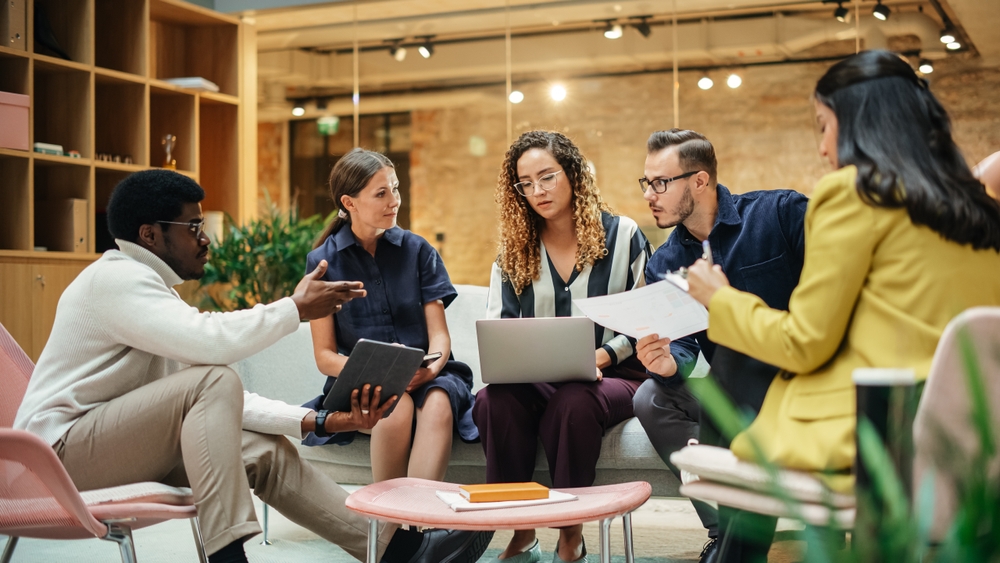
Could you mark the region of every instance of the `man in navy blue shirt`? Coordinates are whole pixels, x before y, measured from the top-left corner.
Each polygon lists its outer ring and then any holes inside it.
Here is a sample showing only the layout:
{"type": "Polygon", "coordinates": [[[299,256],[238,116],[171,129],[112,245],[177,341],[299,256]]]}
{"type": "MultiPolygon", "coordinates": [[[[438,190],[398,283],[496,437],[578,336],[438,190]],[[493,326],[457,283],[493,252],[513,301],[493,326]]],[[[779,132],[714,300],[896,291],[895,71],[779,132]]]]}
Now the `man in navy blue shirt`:
{"type": "MultiPolygon", "coordinates": [[[[656,283],[666,272],[689,266],[702,257],[704,240],[709,240],[714,262],[722,267],[733,287],[759,295],[771,308],[786,309],[801,272],[804,250],[804,218],[808,199],[801,194],[788,190],[755,191],[737,196],[717,182],[717,163],[713,145],[701,134],[688,130],[673,129],[653,133],[648,140],[644,176],[638,181],[659,228],[675,228],[666,242],[655,251],[645,268],[646,283],[656,283]]],[[[696,365],[700,351],[712,368],[712,374],[739,407],[758,413],[767,389],[779,369],[710,342],[705,331],[673,341],[652,335],[637,341],[636,354],[651,375],[634,396],[634,410],[659,455],[679,478],[679,470],[668,461],[671,453],[687,445],[689,440],[699,438],[701,442],[728,447],[728,443],[700,411],[699,405],[684,382],[696,365]]],[[[698,501],[693,502],[711,538],[702,554],[702,562],[714,561],[719,524],[716,510],[698,501]]]]}

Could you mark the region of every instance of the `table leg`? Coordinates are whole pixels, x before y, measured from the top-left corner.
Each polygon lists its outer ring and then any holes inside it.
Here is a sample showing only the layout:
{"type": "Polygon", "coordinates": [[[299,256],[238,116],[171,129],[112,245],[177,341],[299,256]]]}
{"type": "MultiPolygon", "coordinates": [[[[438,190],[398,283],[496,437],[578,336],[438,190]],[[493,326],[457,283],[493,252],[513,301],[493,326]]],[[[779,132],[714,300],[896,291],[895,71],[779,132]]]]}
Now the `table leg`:
{"type": "Polygon", "coordinates": [[[624,540],[625,556],[626,563],[634,563],[634,551],[631,520],[631,513],[627,513],[623,515],[624,540]]]}
{"type": "Polygon", "coordinates": [[[368,542],[367,553],[367,563],[378,563],[378,557],[377,553],[378,545],[378,520],[371,518],[369,521],[368,542]]]}
{"type": "Polygon", "coordinates": [[[610,544],[610,528],[613,518],[608,518],[600,521],[600,541],[601,563],[611,563],[610,544]]]}

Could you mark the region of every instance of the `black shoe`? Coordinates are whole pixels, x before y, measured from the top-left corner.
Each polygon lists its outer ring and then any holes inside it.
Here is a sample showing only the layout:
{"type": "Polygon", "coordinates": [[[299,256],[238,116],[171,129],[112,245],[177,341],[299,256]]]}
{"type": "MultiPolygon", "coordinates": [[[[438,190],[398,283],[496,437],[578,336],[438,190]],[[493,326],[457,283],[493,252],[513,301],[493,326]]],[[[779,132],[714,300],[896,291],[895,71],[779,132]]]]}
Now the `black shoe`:
{"type": "Polygon", "coordinates": [[[410,559],[410,563],[476,563],[486,550],[494,534],[492,531],[484,532],[453,530],[432,529],[423,532],[423,540],[415,555],[410,559]]]}
{"type": "Polygon", "coordinates": [[[704,546],[700,556],[699,563],[717,563],[718,559],[719,543],[717,538],[710,538],[704,546]]]}

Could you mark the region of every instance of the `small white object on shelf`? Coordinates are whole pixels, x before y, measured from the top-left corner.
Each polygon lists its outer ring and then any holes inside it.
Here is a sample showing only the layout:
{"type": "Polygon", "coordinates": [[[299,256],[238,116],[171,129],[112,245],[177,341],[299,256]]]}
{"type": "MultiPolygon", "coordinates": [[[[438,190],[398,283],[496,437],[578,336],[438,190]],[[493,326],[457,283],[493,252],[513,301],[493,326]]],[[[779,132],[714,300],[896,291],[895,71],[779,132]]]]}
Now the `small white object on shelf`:
{"type": "Polygon", "coordinates": [[[60,156],[64,155],[63,145],[40,142],[35,142],[33,145],[35,152],[60,156]]]}
{"type": "Polygon", "coordinates": [[[549,498],[543,499],[512,501],[482,502],[471,502],[458,492],[436,491],[436,495],[452,509],[457,512],[472,511],[506,508],[527,507],[539,505],[559,503],[576,500],[578,496],[550,489],[549,498]]]}
{"type": "Polygon", "coordinates": [[[200,91],[206,91],[216,93],[220,91],[219,87],[214,83],[202,77],[181,77],[177,78],[169,78],[164,80],[182,88],[200,91]]]}

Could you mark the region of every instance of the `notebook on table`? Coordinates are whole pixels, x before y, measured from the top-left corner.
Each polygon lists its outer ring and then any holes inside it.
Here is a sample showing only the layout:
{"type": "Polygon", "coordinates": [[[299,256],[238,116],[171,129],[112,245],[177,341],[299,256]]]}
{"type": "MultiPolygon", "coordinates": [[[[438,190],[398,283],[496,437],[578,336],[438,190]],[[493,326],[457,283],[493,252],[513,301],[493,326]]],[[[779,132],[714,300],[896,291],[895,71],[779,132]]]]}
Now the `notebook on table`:
{"type": "Polygon", "coordinates": [[[489,384],[582,381],[596,381],[595,330],[593,321],[586,317],[549,317],[542,318],[483,319],[476,322],[482,376],[483,382],[489,384]]]}

